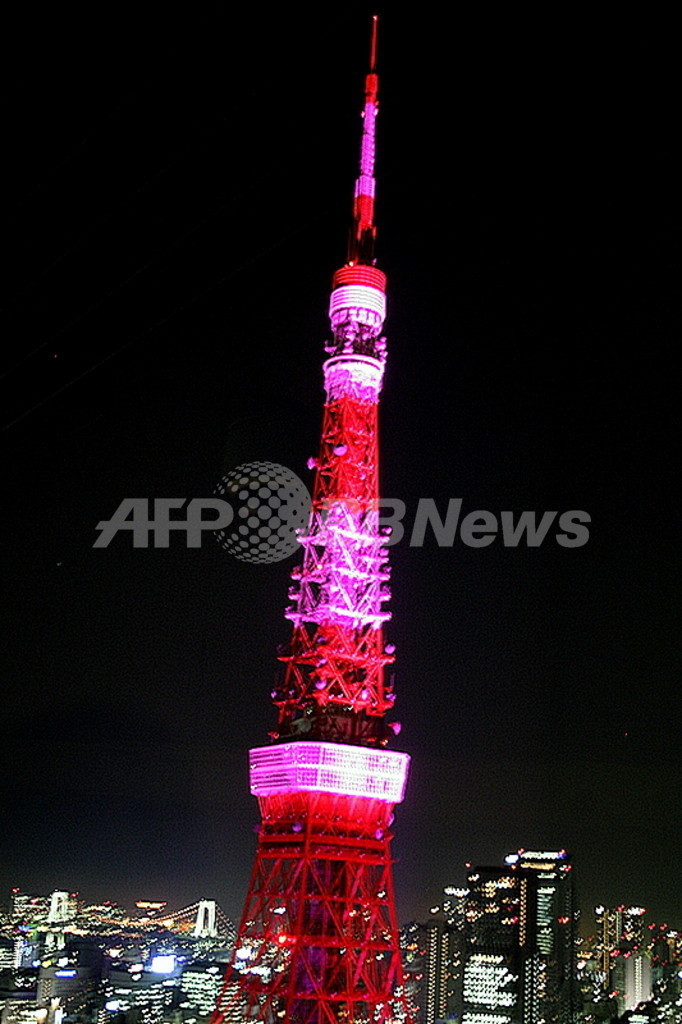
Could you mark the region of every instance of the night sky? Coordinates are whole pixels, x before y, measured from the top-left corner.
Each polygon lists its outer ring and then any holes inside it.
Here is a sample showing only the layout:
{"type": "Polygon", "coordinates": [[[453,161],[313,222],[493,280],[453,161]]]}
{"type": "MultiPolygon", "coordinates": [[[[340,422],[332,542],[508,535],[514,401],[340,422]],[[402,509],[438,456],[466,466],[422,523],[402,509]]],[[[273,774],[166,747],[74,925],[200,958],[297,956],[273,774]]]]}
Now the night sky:
{"type": "MultiPolygon", "coordinates": [[[[362,6],[233,11],[209,3],[170,22],[107,10],[18,26],[7,42],[15,66],[5,106],[5,240],[9,261],[3,280],[3,588],[2,808],[0,893],[78,888],[87,899],[166,899],[176,907],[210,895],[238,919],[255,847],[256,803],[248,794],[247,750],[264,742],[275,717],[269,699],[293,559],[262,567],[238,563],[207,536],[200,550],[186,550],[179,534],[167,550],[133,549],[129,533],[95,550],[96,525],[128,497],[209,497],[225,470],[256,458],[283,463],[311,484],[305,461],[317,451],[322,405],[321,370],[331,272],[342,264],[356,162],[370,10],[362,6]]],[[[453,11],[435,24],[387,7],[382,23],[378,177],[379,264],[389,277],[388,365],[382,403],[382,493],[406,501],[408,528],[419,498],[462,498],[464,511],[586,510],[592,518],[587,545],[563,549],[551,534],[539,548],[401,543],[392,548],[393,594],[388,639],[397,645],[399,745],[414,757],[408,794],[396,814],[396,880],[400,918],[424,917],[444,885],[464,883],[464,862],[496,863],[517,847],[571,850],[582,905],[636,903],[682,928],[679,647],[675,611],[678,552],[676,360],[680,262],[677,86],[664,23],[577,17],[453,11]]]]}

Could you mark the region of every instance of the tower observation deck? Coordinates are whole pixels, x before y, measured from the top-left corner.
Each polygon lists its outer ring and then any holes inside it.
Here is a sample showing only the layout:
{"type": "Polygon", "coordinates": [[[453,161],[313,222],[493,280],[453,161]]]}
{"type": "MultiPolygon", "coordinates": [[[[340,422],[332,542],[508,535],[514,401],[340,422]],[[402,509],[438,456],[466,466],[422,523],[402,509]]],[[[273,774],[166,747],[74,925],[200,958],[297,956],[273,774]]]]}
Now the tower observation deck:
{"type": "Polygon", "coordinates": [[[212,1024],[236,1020],[291,1024],[371,1024],[408,1020],[403,984],[390,847],[394,805],[403,799],[409,756],[387,748],[399,725],[389,721],[395,697],[385,669],[394,659],[394,646],[385,643],[383,628],[391,613],[387,610],[389,571],[385,536],[379,524],[378,441],[377,420],[386,349],[382,331],[386,313],[386,277],[374,262],[375,134],[378,109],[377,17],[373,18],[369,71],[366,76],[359,175],[356,179],[347,263],[334,273],[329,309],[331,332],[324,363],[325,405],[309,523],[300,537],[303,561],[293,572],[286,615],[293,625],[290,641],[280,653],[281,677],[271,696],[278,713],[270,744],[250,751],[250,791],[258,798],[262,820],[254,865],[234,953],[212,1024]]]}

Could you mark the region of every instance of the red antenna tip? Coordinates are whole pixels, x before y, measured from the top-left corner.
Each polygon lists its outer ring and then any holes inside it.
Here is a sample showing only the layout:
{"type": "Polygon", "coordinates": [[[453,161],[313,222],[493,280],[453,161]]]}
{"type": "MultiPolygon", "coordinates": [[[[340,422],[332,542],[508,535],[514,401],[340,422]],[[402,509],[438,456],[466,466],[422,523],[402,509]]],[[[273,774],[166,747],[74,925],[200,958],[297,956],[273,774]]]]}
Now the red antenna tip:
{"type": "Polygon", "coordinates": [[[372,22],[372,30],[370,50],[370,73],[376,72],[377,48],[378,20],[379,20],[378,15],[373,15],[372,22]]]}

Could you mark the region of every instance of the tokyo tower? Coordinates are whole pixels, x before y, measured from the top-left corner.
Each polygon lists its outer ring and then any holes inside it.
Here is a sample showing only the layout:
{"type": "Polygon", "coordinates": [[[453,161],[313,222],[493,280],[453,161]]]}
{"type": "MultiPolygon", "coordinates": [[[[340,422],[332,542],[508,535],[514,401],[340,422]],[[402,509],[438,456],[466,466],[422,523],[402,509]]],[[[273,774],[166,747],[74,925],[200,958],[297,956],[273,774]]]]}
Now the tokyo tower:
{"type": "Polygon", "coordinates": [[[390,618],[386,537],[378,521],[378,405],[385,360],[385,274],[374,265],[374,161],[378,92],[376,65],[377,21],[374,17],[365,90],[360,165],[354,193],[353,216],[347,263],[334,273],[329,311],[331,332],[324,369],[326,400],[310,518],[301,537],[302,564],[293,571],[286,616],[294,624],[290,641],[280,652],[281,672],[272,697],[279,718],[270,745],[250,750],[250,791],[258,798],[262,820],[254,865],[234,954],[211,1024],[240,1020],[290,1024],[369,1024],[404,1021],[409,1017],[404,993],[390,849],[393,808],[403,797],[409,762],[408,754],[385,749],[399,726],[388,721],[395,697],[384,670],[394,659],[394,647],[384,642],[383,625],[390,618]]]}

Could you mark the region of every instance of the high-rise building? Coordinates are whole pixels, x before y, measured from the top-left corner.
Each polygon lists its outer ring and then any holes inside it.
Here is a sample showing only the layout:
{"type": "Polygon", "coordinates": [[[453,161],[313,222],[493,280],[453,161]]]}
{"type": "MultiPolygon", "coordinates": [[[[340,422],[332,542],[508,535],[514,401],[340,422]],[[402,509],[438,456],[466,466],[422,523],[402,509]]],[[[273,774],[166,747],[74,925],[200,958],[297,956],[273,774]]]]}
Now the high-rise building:
{"type": "Polygon", "coordinates": [[[47,1007],[52,1000],[58,1000],[60,1005],[67,1013],[75,1015],[88,1009],[92,1009],[96,989],[100,974],[91,967],[68,963],[56,966],[48,967],[41,966],[39,970],[36,1001],[39,1007],[47,1007]]]}
{"type": "Polygon", "coordinates": [[[682,1005],[682,934],[665,926],[650,926],[652,934],[650,946],[652,961],[652,986],[655,1000],[658,1005],[664,1007],[669,1019],[674,1020],[676,1014],[679,1018],[682,1005]]]}
{"type": "Polygon", "coordinates": [[[208,1019],[213,1011],[223,984],[224,968],[212,961],[195,961],[183,969],[180,985],[181,994],[180,1007],[183,1011],[183,1017],[185,1021],[208,1019]]]}
{"type": "Polygon", "coordinates": [[[414,1007],[419,1024],[435,1024],[442,1021],[460,1021],[462,1014],[462,977],[464,946],[464,930],[468,889],[449,886],[444,889],[444,898],[442,904],[431,908],[431,918],[425,923],[412,922],[404,927],[401,933],[406,992],[410,1006],[414,1007]]]}
{"type": "Polygon", "coordinates": [[[47,918],[50,906],[50,897],[41,895],[23,893],[18,889],[12,889],[11,921],[16,925],[25,924],[32,924],[43,921],[47,918]]]}
{"type": "Polygon", "coordinates": [[[608,908],[602,905],[595,907],[595,918],[600,964],[605,977],[605,986],[609,987],[609,974],[613,955],[640,949],[646,944],[645,921],[646,908],[639,906],[627,906],[623,904],[613,908],[608,908]]]}
{"type": "MultiPolygon", "coordinates": [[[[534,924],[527,880],[510,868],[489,868],[479,867],[469,873],[463,965],[463,1024],[526,1024],[532,1019],[529,1004],[531,994],[524,975],[524,954],[531,949],[527,944],[527,932],[534,924]]],[[[532,976],[530,963],[528,973],[532,976]]]]}
{"type": "Polygon", "coordinates": [[[458,959],[455,948],[458,942],[458,935],[449,923],[441,918],[433,918],[424,924],[412,923],[406,926],[402,932],[405,986],[409,1004],[416,1013],[419,1024],[437,1024],[442,1021],[459,1018],[457,994],[453,976],[453,965],[458,959]]]}
{"type": "Polygon", "coordinates": [[[646,908],[639,906],[627,906],[623,904],[611,909],[601,905],[595,908],[596,941],[600,970],[600,979],[603,993],[614,1000],[620,1014],[633,1009],[641,1002],[648,1000],[651,995],[651,961],[648,949],[649,938],[645,923],[646,908]]]}
{"type": "Polygon", "coordinates": [[[625,955],[625,985],[624,1006],[626,1011],[635,1009],[639,1004],[650,1000],[652,993],[652,972],[651,961],[648,955],[644,950],[625,955]]]}
{"type": "Polygon", "coordinates": [[[14,966],[14,941],[6,936],[0,936],[0,971],[7,970],[11,970],[14,966]]]}
{"type": "Polygon", "coordinates": [[[146,968],[141,964],[123,964],[110,969],[103,983],[104,1011],[99,1018],[102,1022],[124,1022],[128,1024],[159,1024],[170,1016],[170,1011],[180,984],[180,971],[174,964],[174,957],[168,957],[169,964],[151,964],[146,968]]]}
{"type": "Polygon", "coordinates": [[[19,968],[14,970],[8,985],[2,992],[1,1020],[3,1024],[36,1024],[36,1013],[38,1006],[36,1001],[37,985],[37,970],[33,968],[19,968]]]}
{"type": "Polygon", "coordinates": [[[570,858],[565,852],[521,851],[506,858],[506,868],[478,867],[469,871],[463,966],[463,1024],[574,1024],[578,1012],[575,973],[575,917],[573,885],[570,858]]]}
{"type": "MultiPolygon", "coordinates": [[[[347,263],[334,273],[329,311],[332,337],[326,347],[324,418],[309,521],[301,536],[302,565],[292,572],[291,606],[286,613],[293,626],[290,643],[280,655],[283,671],[272,696],[279,717],[269,746],[251,750],[251,791],[258,798],[262,817],[255,862],[232,966],[241,968],[241,990],[247,1018],[271,1024],[322,1024],[402,1020],[406,1015],[390,846],[394,805],[402,800],[410,758],[386,747],[400,726],[388,720],[395,696],[384,668],[393,661],[393,646],[385,644],[382,625],[390,618],[386,537],[379,523],[378,454],[378,408],[386,351],[382,330],[386,311],[386,278],[374,260],[374,154],[378,93],[375,17],[365,89],[360,165],[354,193],[352,228],[347,263]]],[[[221,1022],[231,1006],[227,990],[215,1013],[221,1022]]]]}
{"type": "Polygon", "coordinates": [[[447,925],[449,937],[448,950],[448,962],[446,967],[447,985],[447,1015],[461,1022],[463,1010],[463,971],[464,961],[466,913],[469,890],[463,887],[447,886],[444,890],[444,897],[441,912],[447,925]]]}

